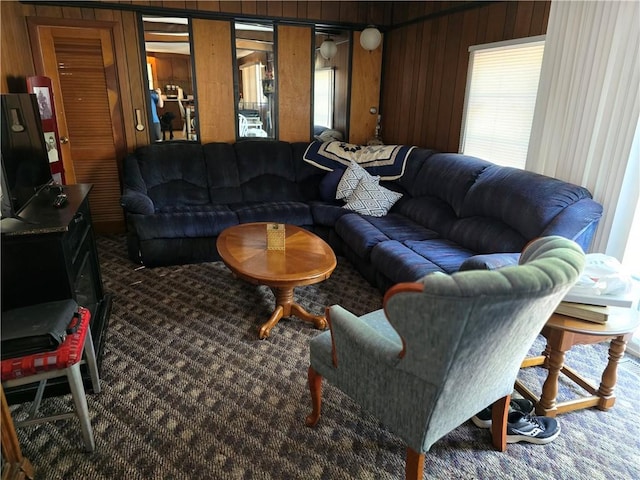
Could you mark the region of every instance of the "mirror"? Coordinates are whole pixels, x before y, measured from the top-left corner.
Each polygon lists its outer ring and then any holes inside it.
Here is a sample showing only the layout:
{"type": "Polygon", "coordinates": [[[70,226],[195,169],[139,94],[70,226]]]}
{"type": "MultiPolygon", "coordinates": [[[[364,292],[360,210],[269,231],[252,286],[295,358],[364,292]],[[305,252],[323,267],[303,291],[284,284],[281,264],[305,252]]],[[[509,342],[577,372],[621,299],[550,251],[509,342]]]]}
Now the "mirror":
{"type": "Polygon", "coordinates": [[[276,138],[276,117],[275,113],[276,77],[274,50],[274,33],[272,24],[241,22],[235,22],[236,69],[238,84],[236,96],[238,127],[238,138],[276,138]]]}
{"type": "Polygon", "coordinates": [[[313,131],[316,138],[323,141],[340,140],[348,140],[348,117],[349,71],[351,32],[342,30],[316,28],[315,43],[314,92],[313,115],[313,131]]]}
{"type": "Polygon", "coordinates": [[[175,140],[197,140],[197,114],[195,104],[190,46],[190,27],[188,18],[170,17],[142,16],[146,57],[146,71],[149,84],[149,102],[150,136],[152,141],[175,140]]]}

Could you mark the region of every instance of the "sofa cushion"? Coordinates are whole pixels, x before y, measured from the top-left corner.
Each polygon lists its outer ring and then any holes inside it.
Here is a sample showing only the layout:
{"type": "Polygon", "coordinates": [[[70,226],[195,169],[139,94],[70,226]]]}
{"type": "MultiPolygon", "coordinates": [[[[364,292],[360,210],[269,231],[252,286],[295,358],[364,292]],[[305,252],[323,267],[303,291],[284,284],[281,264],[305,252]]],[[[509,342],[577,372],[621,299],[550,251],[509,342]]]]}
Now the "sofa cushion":
{"type": "Polygon", "coordinates": [[[207,171],[207,176],[209,188],[209,195],[212,203],[217,204],[228,204],[242,201],[242,191],[240,187],[240,181],[238,167],[235,150],[232,144],[226,143],[210,143],[203,145],[204,159],[207,171]]]}
{"type": "Polygon", "coordinates": [[[311,210],[314,225],[319,225],[329,227],[334,227],[338,219],[342,216],[353,212],[350,211],[343,208],[343,201],[334,200],[333,202],[329,202],[313,201],[309,203],[311,210]]]}
{"type": "Polygon", "coordinates": [[[296,181],[296,172],[292,156],[290,144],[285,142],[268,140],[250,140],[235,143],[237,165],[243,202],[303,201],[296,181]]]}
{"type": "Polygon", "coordinates": [[[458,270],[461,264],[467,259],[475,255],[477,253],[465,248],[454,242],[447,239],[439,238],[422,241],[415,241],[411,240],[403,243],[410,249],[439,267],[443,271],[447,273],[452,273],[458,270]]]}
{"type": "Polygon", "coordinates": [[[319,185],[319,195],[321,200],[328,201],[332,201],[337,199],[337,188],[340,181],[345,172],[345,169],[336,169],[326,174],[325,174],[319,185]]]}
{"type": "Polygon", "coordinates": [[[416,148],[411,151],[406,163],[404,174],[394,182],[401,186],[408,191],[413,191],[414,184],[418,178],[418,174],[421,169],[430,156],[438,152],[424,148],[416,148]]]}
{"type": "Polygon", "coordinates": [[[140,173],[145,182],[148,195],[157,209],[167,206],[183,206],[208,204],[210,202],[208,190],[207,175],[202,148],[200,144],[185,142],[162,142],[138,148],[136,152],[140,173]]]}
{"type": "Polygon", "coordinates": [[[128,154],[123,161],[123,170],[122,174],[123,178],[123,191],[131,190],[142,193],[146,195],[147,191],[147,186],[141,174],[137,157],[133,154],[128,154]]]}
{"type": "Polygon", "coordinates": [[[375,268],[394,283],[416,281],[428,273],[437,272],[451,273],[457,271],[463,261],[474,255],[474,253],[458,246],[453,242],[439,238],[427,240],[399,242],[395,240],[379,243],[371,250],[371,261],[375,268]]]}
{"type": "Polygon", "coordinates": [[[313,219],[309,205],[303,202],[285,201],[279,202],[254,202],[229,205],[230,209],[236,213],[240,223],[261,222],[272,222],[290,224],[299,226],[312,225],[313,219]]]}
{"type": "Polygon", "coordinates": [[[215,237],[226,228],[239,223],[237,215],[226,206],[207,205],[198,207],[178,207],[172,208],[166,207],[163,212],[150,215],[131,215],[129,225],[135,225],[135,230],[140,240],[171,238],[188,238],[211,237],[212,248],[215,248],[215,237]]]}
{"type": "Polygon", "coordinates": [[[454,222],[446,237],[464,247],[479,253],[516,252],[521,251],[530,239],[526,239],[522,235],[505,223],[497,219],[488,217],[475,216],[473,217],[460,219],[454,222]]]}
{"type": "Polygon", "coordinates": [[[421,278],[425,275],[437,271],[443,271],[440,267],[417,253],[402,243],[394,240],[379,243],[372,249],[370,259],[371,263],[375,270],[388,279],[393,284],[401,282],[410,282],[415,281],[421,278]]]}
{"type": "Polygon", "coordinates": [[[347,199],[355,190],[359,182],[363,177],[367,177],[374,181],[379,181],[379,177],[372,176],[362,167],[355,162],[352,161],[340,179],[337,186],[335,199],[347,199]]]}
{"type": "Polygon", "coordinates": [[[144,214],[152,214],[155,212],[155,208],[150,198],[145,194],[135,190],[128,190],[121,198],[121,206],[131,213],[144,214]]]}
{"type": "Polygon", "coordinates": [[[371,224],[368,220],[356,213],[350,213],[340,217],[336,222],[335,226],[336,232],[342,240],[358,257],[366,260],[369,259],[371,249],[379,242],[390,240],[390,239],[375,226],[371,224]]]}
{"type": "Polygon", "coordinates": [[[383,217],[367,217],[365,220],[375,227],[387,237],[392,240],[396,240],[401,242],[410,241],[418,241],[434,239],[439,237],[438,233],[412,221],[408,218],[398,213],[390,213],[383,217]]]}
{"type": "Polygon", "coordinates": [[[424,196],[422,197],[401,199],[394,208],[393,211],[406,217],[416,223],[430,230],[437,232],[441,236],[446,237],[453,226],[458,219],[450,205],[435,196],[424,196]]]}
{"type": "Polygon", "coordinates": [[[415,180],[408,190],[412,197],[434,196],[449,204],[455,213],[460,217],[467,193],[482,172],[492,164],[483,160],[460,154],[438,153],[430,156],[426,159],[415,180]]]}
{"type": "Polygon", "coordinates": [[[469,190],[460,213],[461,218],[477,216],[494,218],[503,222],[515,230],[526,239],[538,237],[548,223],[564,209],[582,199],[592,197],[587,189],[550,177],[514,168],[492,165],[484,170],[469,190]]]}
{"type": "Polygon", "coordinates": [[[327,172],[316,167],[302,160],[305,151],[308,146],[308,142],[295,142],[290,144],[293,164],[294,164],[295,180],[299,191],[300,199],[304,201],[320,200],[319,185],[324,176],[327,172]]]}
{"type": "Polygon", "coordinates": [[[386,215],[391,207],[402,197],[402,194],[387,189],[379,185],[378,181],[372,180],[367,176],[363,176],[355,189],[349,197],[346,198],[347,202],[344,206],[344,208],[355,211],[363,215],[368,215],[376,217],[381,217],[386,215]]]}

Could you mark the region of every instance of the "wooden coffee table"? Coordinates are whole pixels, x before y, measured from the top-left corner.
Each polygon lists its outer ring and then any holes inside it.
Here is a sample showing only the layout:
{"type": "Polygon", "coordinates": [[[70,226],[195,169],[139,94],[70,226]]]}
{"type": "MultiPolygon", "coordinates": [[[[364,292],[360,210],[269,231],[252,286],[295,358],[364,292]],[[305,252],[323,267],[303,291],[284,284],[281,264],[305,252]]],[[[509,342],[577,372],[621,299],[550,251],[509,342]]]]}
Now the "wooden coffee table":
{"type": "Polygon", "coordinates": [[[269,336],[271,330],[281,318],[296,315],[305,321],[313,323],[316,328],[323,329],[327,327],[325,315],[312,315],[293,300],[294,287],[318,283],[328,278],[337,265],[335,254],[327,243],[309,231],[292,225],[285,225],[285,250],[267,250],[266,223],[248,223],[227,228],[217,238],[217,249],[225,265],[238,277],[253,284],[270,286],[276,298],[276,307],[269,320],[260,327],[259,336],[262,340],[269,336]]]}

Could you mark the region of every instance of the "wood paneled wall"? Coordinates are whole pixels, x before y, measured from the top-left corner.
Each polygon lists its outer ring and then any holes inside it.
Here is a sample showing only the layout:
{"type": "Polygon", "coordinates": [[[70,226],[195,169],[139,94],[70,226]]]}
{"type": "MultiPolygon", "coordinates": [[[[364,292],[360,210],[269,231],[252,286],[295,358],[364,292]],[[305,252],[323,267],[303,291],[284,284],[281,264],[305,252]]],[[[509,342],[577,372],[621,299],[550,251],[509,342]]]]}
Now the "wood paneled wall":
{"type": "Polygon", "coordinates": [[[236,125],[237,121],[235,117],[232,50],[231,41],[231,22],[222,20],[214,20],[194,19],[192,23],[193,43],[194,47],[193,58],[196,70],[197,94],[197,114],[202,143],[217,141],[226,142],[233,142],[236,138],[236,125]]]}
{"type": "Polygon", "coordinates": [[[379,109],[380,85],[382,62],[382,56],[383,42],[376,50],[370,51],[364,50],[360,45],[360,32],[354,32],[353,39],[354,48],[353,48],[351,89],[349,131],[349,142],[356,144],[366,144],[368,140],[374,136],[379,109]],[[371,109],[375,109],[375,113],[371,113],[371,109]]]}
{"type": "Polygon", "coordinates": [[[144,124],[148,124],[146,117],[147,109],[145,92],[147,88],[146,72],[142,70],[144,64],[139,47],[138,25],[135,12],[129,11],[28,4],[13,2],[0,2],[3,27],[0,48],[2,55],[2,71],[0,89],[1,93],[26,93],[26,77],[37,74],[29,47],[30,43],[26,21],[26,17],[34,17],[65,21],[78,20],[114,22],[114,44],[116,52],[118,74],[124,120],[126,143],[129,150],[148,143],[149,139],[147,130],[140,132],[135,129],[135,110],[142,111],[144,124]]]}
{"type": "MultiPolygon", "coordinates": [[[[82,2],[81,6],[43,5],[35,3],[1,2],[3,27],[0,47],[2,54],[0,91],[6,93],[26,91],[25,77],[37,74],[29,52],[29,39],[26,26],[26,17],[33,16],[55,19],[100,20],[113,21],[117,26],[116,50],[126,131],[127,148],[132,150],[149,142],[149,131],[139,132],[135,130],[135,110],[139,109],[143,115],[143,123],[148,126],[146,102],[146,73],[143,68],[144,62],[140,55],[136,8],[166,9],[167,14],[184,14],[185,10],[193,12],[236,14],[266,18],[349,24],[375,23],[381,25],[391,18],[392,2],[326,1],[185,1],[130,0],[124,1],[101,1],[100,8],[87,8],[88,2],[82,2]]],[[[215,79],[206,79],[208,75],[227,78],[227,72],[231,67],[225,67],[223,71],[212,71],[209,65],[202,61],[196,67],[196,79],[201,86],[198,90],[199,115],[205,114],[205,118],[199,118],[202,141],[235,141],[235,134],[219,124],[227,115],[228,103],[233,109],[233,81],[224,87],[215,79]],[[210,103],[202,102],[214,91],[219,92],[225,89],[227,102],[221,101],[210,103]],[[208,118],[206,112],[220,112],[218,119],[208,118]],[[207,93],[206,88],[217,87],[207,93]]],[[[283,138],[299,138],[299,125],[294,122],[296,130],[290,133],[280,129],[283,138]]],[[[311,64],[299,64],[297,68],[302,76],[310,76],[311,64]]],[[[196,48],[200,48],[203,44],[196,38],[196,48]]],[[[310,112],[306,123],[310,125],[310,112]]],[[[206,22],[217,20],[200,20],[206,22]]],[[[235,125],[235,119],[230,125],[235,125]]]]}
{"type": "MultiPolygon", "coordinates": [[[[477,8],[407,24],[385,34],[381,105],[383,139],[390,143],[407,143],[436,148],[443,151],[457,151],[458,147],[468,63],[468,47],[471,45],[546,33],[550,1],[509,1],[480,4],[477,8]]],[[[1,36],[2,76],[0,86],[2,92],[26,92],[24,78],[36,73],[26,45],[29,41],[24,17],[31,16],[65,19],[110,20],[119,25],[117,46],[122,45],[117,52],[128,149],[148,143],[148,132],[135,131],[134,110],[139,109],[146,115],[146,82],[140,56],[137,19],[135,11],[114,9],[79,7],[30,4],[0,2],[3,26],[1,36]]],[[[126,8],[148,7],[257,16],[266,18],[351,24],[395,25],[436,14],[440,11],[461,6],[463,2],[253,1],[168,1],[132,0],[119,4],[126,8]]],[[[229,141],[228,132],[216,131],[202,137],[229,141]]],[[[118,6],[118,2],[103,2],[103,6],[118,6]]],[[[196,69],[196,78],[201,82],[200,73],[196,69]]],[[[310,67],[302,64],[301,69],[308,71],[310,67]]],[[[204,92],[199,88],[200,102],[204,92]]]]}
{"type": "Polygon", "coordinates": [[[313,32],[311,27],[303,26],[291,26],[279,25],[277,31],[278,61],[276,75],[278,107],[279,139],[288,142],[309,141],[311,136],[312,102],[312,80],[311,76],[312,66],[312,50],[313,32]]]}
{"type": "MultiPolygon", "coordinates": [[[[550,1],[509,1],[481,5],[477,8],[410,24],[390,31],[386,35],[382,88],[382,137],[386,143],[410,144],[432,148],[447,152],[458,152],[467,75],[469,54],[468,46],[512,39],[545,34],[549,15],[550,1]]],[[[412,2],[403,2],[402,8],[394,9],[394,23],[432,13],[426,10],[431,2],[418,2],[414,5],[405,5],[412,2]]]]}
{"type": "Polygon", "coordinates": [[[391,20],[392,2],[380,1],[337,1],[333,0],[317,1],[295,1],[253,0],[231,1],[205,0],[175,0],[171,1],[145,0],[134,0],[121,2],[110,0],[102,0],[104,4],[125,3],[137,6],[150,6],[170,9],[189,10],[207,12],[238,14],[268,18],[283,18],[293,20],[308,20],[319,22],[365,24],[372,23],[379,25],[385,25],[391,20]]]}
{"type": "Polygon", "coordinates": [[[26,93],[26,77],[35,75],[34,63],[30,54],[28,31],[23,13],[23,6],[17,2],[5,2],[0,2],[0,17],[2,21],[2,27],[0,31],[0,66],[1,70],[0,87],[0,93],[26,93]]]}

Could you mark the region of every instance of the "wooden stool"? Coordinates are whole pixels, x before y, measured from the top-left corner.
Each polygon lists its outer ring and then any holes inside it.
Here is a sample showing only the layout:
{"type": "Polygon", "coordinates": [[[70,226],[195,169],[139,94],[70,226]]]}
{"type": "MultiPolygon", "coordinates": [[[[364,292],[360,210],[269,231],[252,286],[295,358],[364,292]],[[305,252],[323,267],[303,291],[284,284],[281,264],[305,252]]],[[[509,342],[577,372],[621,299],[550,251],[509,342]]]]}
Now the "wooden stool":
{"type": "Polygon", "coordinates": [[[70,418],[77,416],[80,422],[85,449],[92,452],[95,448],[94,438],[89,416],[85,392],[80,371],[80,366],[84,350],[86,361],[91,377],[94,394],[100,392],[100,385],[96,360],[90,328],[90,321],[91,315],[88,309],[79,306],[80,324],[75,333],[67,335],[63,343],[54,351],[33,354],[20,357],[10,358],[1,361],[1,372],[2,384],[5,389],[31,383],[39,382],[38,390],[27,420],[14,423],[17,427],[70,418]],[[54,378],[66,375],[68,381],[75,407],[75,412],[39,417],[35,417],[43,395],[47,379],[54,378]]]}
{"type": "Polygon", "coordinates": [[[542,395],[538,397],[519,381],[516,381],[515,389],[526,398],[534,402],[536,414],[553,417],[557,414],[594,406],[605,411],[613,407],[615,400],[614,390],[617,380],[617,368],[619,360],[623,357],[627,342],[640,324],[640,316],[637,310],[619,308],[610,315],[606,324],[599,324],[557,314],[551,316],[541,333],[548,340],[545,350],[541,356],[525,358],[520,368],[542,365],[549,370],[542,389],[542,395]],[[598,343],[611,339],[607,367],[604,369],[599,387],[595,386],[581,376],[574,370],[564,365],[565,354],[573,345],[598,343]],[[574,382],[592,395],[558,403],[556,403],[559,373],[564,374],[574,382]]]}

